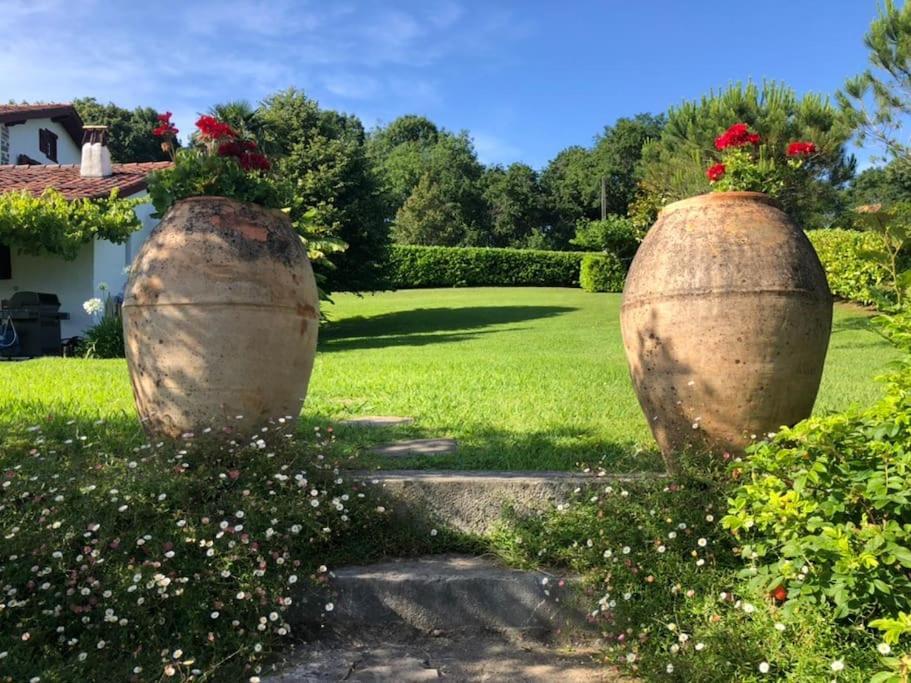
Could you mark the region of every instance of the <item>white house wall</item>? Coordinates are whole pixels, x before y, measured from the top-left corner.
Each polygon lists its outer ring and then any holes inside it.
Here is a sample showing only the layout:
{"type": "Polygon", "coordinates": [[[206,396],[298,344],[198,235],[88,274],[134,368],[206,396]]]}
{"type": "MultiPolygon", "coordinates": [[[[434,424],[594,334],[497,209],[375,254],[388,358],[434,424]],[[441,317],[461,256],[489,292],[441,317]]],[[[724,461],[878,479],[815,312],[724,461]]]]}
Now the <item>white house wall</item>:
{"type": "MultiPolygon", "coordinates": [[[[142,224],[141,229],[134,233],[125,244],[116,244],[107,240],[97,240],[82,247],[76,259],[71,261],[48,255],[31,256],[17,253],[14,247],[11,257],[12,280],[0,280],[0,299],[7,299],[16,291],[35,291],[56,294],[61,301],[61,312],[69,313],[71,320],[63,321],[61,330],[63,337],[82,335],[95,321],[84,312],[82,305],[87,299],[101,295],[96,288],[101,283],[107,283],[111,297],[122,293],[127,277],[125,270],[158,221],[150,217],[154,210],[151,204],[142,204],[135,209],[142,224]]],[[[140,197],[148,196],[146,191],[133,196],[140,197]]]]}
{"type": "Polygon", "coordinates": [[[14,164],[21,153],[43,164],[79,164],[81,160],[81,146],[76,144],[61,124],[54,122],[49,118],[28,120],[21,124],[8,126],[9,134],[9,162],[14,164]],[[49,159],[39,150],[39,132],[42,128],[50,130],[58,136],[57,145],[57,163],[49,159]]]}
{"type": "Polygon", "coordinates": [[[28,255],[19,253],[13,248],[11,258],[12,279],[0,280],[0,299],[7,299],[16,291],[33,291],[56,294],[61,301],[60,311],[70,313],[70,320],[63,320],[61,326],[62,337],[76,336],[92,324],[92,319],[83,311],[82,303],[93,296],[92,274],[94,255],[94,245],[89,244],[83,246],[74,260],[68,261],[61,258],[44,255],[28,255]]]}

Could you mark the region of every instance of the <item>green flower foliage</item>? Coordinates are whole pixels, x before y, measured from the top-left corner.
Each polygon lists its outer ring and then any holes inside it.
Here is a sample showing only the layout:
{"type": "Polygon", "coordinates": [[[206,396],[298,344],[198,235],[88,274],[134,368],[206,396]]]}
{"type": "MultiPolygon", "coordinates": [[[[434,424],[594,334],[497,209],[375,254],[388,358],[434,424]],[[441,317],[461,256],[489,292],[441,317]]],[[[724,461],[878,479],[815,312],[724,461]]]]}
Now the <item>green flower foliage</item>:
{"type": "Polygon", "coordinates": [[[108,198],[68,200],[59,191],[48,189],[38,197],[23,191],[10,192],[0,195],[0,244],[16,247],[24,252],[33,254],[45,252],[71,260],[75,258],[81,246],[95,239],[104,239],[121,244],[142,225],[133,209],[142,201],[137,199],[120,199],[115,190],[108,198]]]}
{"type": "Polygon", "coordinates": [[[490,248],[393,245],[390,251],[389,273],[394,287],[401,288],[493,286],[556,286],[575,287],[579,285],[580,265],[585,252],[567,252],[490,248]]]}
{"type": "Polygon", "coordinates": [[[868,256],[880,246],[877,237],[873,233],[839,229],[823,229],[807,232],[825,270],[831,291],[837,296],[864,304],[890,304],[889,283],[889,271],[881,262],[868,256]]]}
{"type": "MultiPolygon", "coordinates": [[[[809,419],[750,449],[747,457],[735,464],[732,473],[741,484],[733,493],[724,525],[743,541],[742,554],[749,564],[744,574],[755,588],[770,591],[782,585],[787,591],[786,609],[804,603],[833,605],[837,617],[863,619],[911,610],[911,396],[911,359],[906,358],[899,370],[890,376],[886,397],[868,409],[809,419]]],[[[911,330],[908,318],[904,318],[904,325],[911,330]]],[[[893,326],[902,322],[893,316],[893,326]]]]}
{"type": "Polygon", "coordinates": [[[586,254],[582,260],[580,274],[580,285],[586,292],[618,292],[622,291],[625,279],[625,270],[619,259],[612,252],[602,254],[586,254]]]}
{"type": "Polygon", "coordinates": [[[228,197],[241,202],[257,204],[271,208],[282,208],[282,193],[276,183],[260,172],[244,170],[235,158],[204,153],[199,149],[184,149],[176,151],[175,166],[151,173],[148,180],[148,191],[156,211],[156,217],[161,217],[175,202],[189,197],[204,196],[219,196],[228,197]]]}

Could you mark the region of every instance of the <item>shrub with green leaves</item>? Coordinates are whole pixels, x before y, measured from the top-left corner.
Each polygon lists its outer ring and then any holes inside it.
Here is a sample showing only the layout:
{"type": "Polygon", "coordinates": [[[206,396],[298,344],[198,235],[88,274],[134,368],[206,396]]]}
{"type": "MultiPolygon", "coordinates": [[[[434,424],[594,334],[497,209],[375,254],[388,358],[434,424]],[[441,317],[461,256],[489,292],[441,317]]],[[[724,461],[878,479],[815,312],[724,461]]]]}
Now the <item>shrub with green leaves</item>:
{"type": "Polygon", "coordinates": [[[742,553],[750,565],[745,571],[753,586],[769,592],[783,586],[789,606],[804,603],[831,603],[838,618],[866,619],[911,610],[911,409],[911,362],[906,358],[900,370],[891,375],[885,397],[872,407],[829,416],[811,418],[778,433],[770,440],[754,446],[732,472],[742,484],[734,491],[724,523],[743,543],[742,553]]]}
{"type": "Polygon", "coordinates": [[[620,261],[614,254],[606,253],[604,254],[586,254],[582,261],[580,275],[580,285],[586,292],[622,292],[626,273],[620,261]]]}
{"type": "Polygon", "coordinates": [[[731,536],[720,526],[728,485],[720,458],[713,471],[705,472],[704,459],[682,456],[683,474],[672,479],[643,478],[635,481],[612,481],[608,475],[599,486],[586,489],[550,513],[527,518],[515,518],[498,530],[495,540],[501,553],[516,565],[566,567],[585,577],[583,591],[589,605],[591,619],[604,638],[606,659],[623,667],[638,680],[696,682],[772,680],[866,682],[879,663],[874,638],[866,632],[848,633],[838,627],[827,605],[805,605],[786,613],[766,592],[748,588],[736,574],[743,565],[731,536]]]}
{"type": "Polygon", "coordinates": [[[592,251],[610,252],[625,262],[629,262],[635,254],[642,237],[642,233],[630,218],[624,216],[610,215],[604,220],[582,220],[577,223],[575,236],[570,242],[581,249],[592,251]]]}
{"type": "Polygon", "coordinates": [[[841,229],[822,229],[807,232],[825,270],[831,291],[838,297],[868,305],[891,304],[889,294],[889,270],[881,263],[869,255],[879,247],[877,238],[873,233],[841,229]]]}
{"type": "Polygon", "coordinates": [[[580,265],[585,252],[567,252],[497,248],[451,247],[406,245],[393,245],[390,251],[390,276],[393,287],[401,288],[496,286],[554,286],[575,287],[579,285],[580,265]]]}

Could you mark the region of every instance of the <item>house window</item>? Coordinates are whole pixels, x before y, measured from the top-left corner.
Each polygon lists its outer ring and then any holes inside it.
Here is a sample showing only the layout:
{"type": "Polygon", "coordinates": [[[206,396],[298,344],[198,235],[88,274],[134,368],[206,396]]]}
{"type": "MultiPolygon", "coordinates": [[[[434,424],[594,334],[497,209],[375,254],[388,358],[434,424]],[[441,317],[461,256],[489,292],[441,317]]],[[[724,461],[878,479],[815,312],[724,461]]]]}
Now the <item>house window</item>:
{"type": "Polygon", "coordinates": [[[0,244],[0,280],[8,279],[12,279],[11,262],[11,250],[8,246],[0,244]]]}
{"type": "Polygon", "coordinates": [[[39,129],[39,149],[49,160],[56,162],[58,161],[57,154],[57,145],[58,135],[47,129],[39,129]]]}

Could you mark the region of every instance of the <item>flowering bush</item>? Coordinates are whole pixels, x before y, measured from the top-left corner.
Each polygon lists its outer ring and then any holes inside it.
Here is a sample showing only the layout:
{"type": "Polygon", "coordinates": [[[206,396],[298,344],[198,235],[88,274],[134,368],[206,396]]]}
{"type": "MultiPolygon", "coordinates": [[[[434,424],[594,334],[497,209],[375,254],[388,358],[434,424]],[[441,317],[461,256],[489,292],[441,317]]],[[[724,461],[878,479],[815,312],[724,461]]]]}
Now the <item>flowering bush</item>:
{"type": "Polygon", "coordinates": [[[272,166],[269,161],[259,150],[255,141],[240,139],[236,132],[227,124],[207,115],[200,116],[196,123],[197,132],[196,145],[188,149],[175,150],[177,130],[170,122],[171,114],[167,112],[159,116],[159,125],[151,132],[162,139],[162,146],[171,156],[175,166],[151,174],[149,180],[149,193],[158,216],[163,215],[172,204],[188,197],[209,195],[229,197],[243,202],[259,204],[273,208],[282,208],[282,195],[275,181],[267,175],[272,166]]]}
{"type": "Polygon", "coordinates": [[[794,141],[789,143],[782,154],[777,150],[770,150],[763,143],[761,136],[750,129],[746,123],[735,123],[716,138],[714,147],[721,159],[706,170],[706,175],[714,191],[759,191],[776,197],[786,192],[794,192],[805,186],[811,175],[812,162],[817,152],[816,145],[808,141],[794,141]]]}
{"type": "Polygon", "coordinates": [[[879,661],[875,637],[864,632],[847,635],[838,629],[827,606],[808,605],[786,612],[768,592],[749,587],[736,575],[743,565],[731,536],[721,525],[728,485],[722,466],[707,475],[702,465],[687,467],[688,457],[683,455],[684,474],[673,480],[611,481],[608,475],[601,485],[582,492],[550,514],[514,520],[499,530],[497,541],[505,555],[516,564],[568,567],[585,576],[584,590],[590,605],[590,619],[603,635],[609,660],[628,670],[638,680],[697,682],[776,680],[866,682],[879,661]]]}
{"type": "Polygon", "coordinates": [[[78,350],[85,358],[123,358],[125,354],[120,297],[112,297],[106,283],[99,283],[98,289],[101,296],[91,298],[83,303],[83,310],[94,319],[94,323],[85,333],[78,350]]]}
{"type": "Polygon", "coordinates": [[[42,416],[26,405],[14,425],[0,418],[0,681],[63,681],[254,680],[276,649],[302,636],[291,622],[304,615],[315,621],[333,605],[324,585],[335,563],[366,561],[381,553],[430,552],[447,543],[446,534],[410,536],[408,530],[388,523],[387,514],[362,488],[338,475],[331,431],[318,430],[308,443],[292,436],[297,420],[280,418],[249,442],[211,443],[204,434],[186,436],[176,444],[144,441],[134,419],[115,417],[102,422],[93,415],[42,416]]]}

